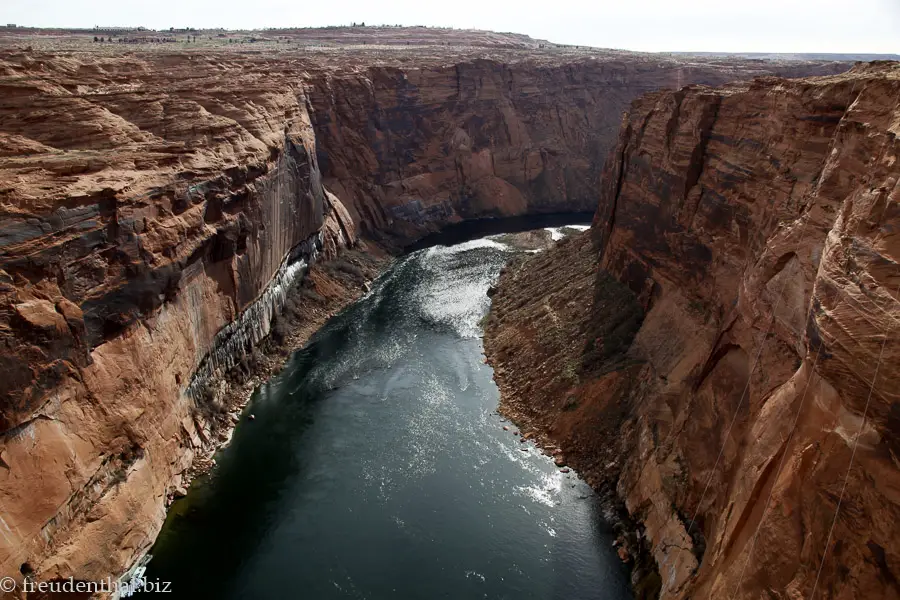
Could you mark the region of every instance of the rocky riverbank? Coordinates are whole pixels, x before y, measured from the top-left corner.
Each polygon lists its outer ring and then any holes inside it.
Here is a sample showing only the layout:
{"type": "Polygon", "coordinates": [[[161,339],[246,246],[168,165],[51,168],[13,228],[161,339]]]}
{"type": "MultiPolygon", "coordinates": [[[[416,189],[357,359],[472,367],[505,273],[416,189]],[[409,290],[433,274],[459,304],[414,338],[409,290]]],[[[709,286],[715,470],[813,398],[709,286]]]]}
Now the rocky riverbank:
{"type": "Polygon", "coordinates": [[[181,479],[181,484],[167,495],[167,505],[187,493],[187,488],[193,479],[208,472],[215,464],[214,455],[229,443],[234,429],[243,420],[252,419],[252,414],[244,411],[255,389],[282,369],[285,363],[294,351],[301,347],[333,316],[365,294],[370,284],[390,261],[390,255],[372,244],[361,242],[356,248],[342,250],[335,259],[313,263],[304,277],[296,281],[287,292],[288,300],[284,309],[275,319],[272,331],[253,351],[238,362],[214,383],[207,383],[200,393],[197,420],[204,425],[199,432],[204,444],[181,479]]]}
{"type": "Polygon", "coordinates": [[[166,500],[184,488],[183,477],[221,436],[203,422],[216,419],[219,390],[205,391],[237,366],[250,360],[273,327],[272,319],[286,301],[284,289],[313,259],[331,261],[363,239],[396,249],[454,222],[477,218],[593,209],[604,156],[615,143],[621,111],[640,93],[690,83],[716,84],[759,76],[841,72],[847,63],[656,56],[614,51],[560,51],[506,36],[475,35],[479,47],[351,50],[307,50],[287,40],[249,46],[208,39],[186,48],[148,44],[95,44],[85,35],[32,31],[0,35],[0,203],[0,360],[7,375],[0,384],[0,495],[6,534],[0,537],[0,575],[16,578],[98,580],[119,574],[151,545],[165,517],[166,500]]]}
{"type": "Polygon", "coordinates": [[[566,457],[598,488],[612,488],[642,530],[641,538],[659,567],[661,599],[697,597],[809,597],[814,588],[828,598],[895,597],[900,546],[891,532],[900,521],[900,504],[894,490],[900,480],[896,460],[898,371],[894,366],[900,309],[900,247],[897,242],[900,147],[897,136],[900,67],[896,62],[859,65],[846,75],[795,81],[768,79],[716,89],[693,87],[647,95],[633,103],[608,162],[591,235],[564,241],[553,250],[510,265],[494,290],[484,343],[503,396],[503,410],[524,427],[538,429],[567,451],[566,457]]]}
{"type": "Polygon", "coordinates": [[[632,293],[610,280],[596,308],[605,314],[594,314],[595,305],[582,299],[593,297],[598,272],[589,230],[563,239],[537,255],[515,257],[503,270],[497,284],[491,289],[491,310],[485,321],[485,352],[501,394],[499,412],[515,424],[562,467],[571,466],[604,500],[606,516],[619,533],[620,557],[632,567],[632,583],[638,600],[657,598],[660,586],[658,571],[644,539],[642,526],[631,519],[616,491],[619,473],[633,443],[633,432],[622,428],[627,425],[626,400],[616,381],[634,376],[641,366],[629,363],[624,353],[640,322],[643,312],[635,305],[632,293]],[[621,343],[601,354],[584,352],[588,337],[598,324],[604,324],[608,333],[621,336],[621,343]],[[611,381],[596,382],[595,374],[611,370],[616,374],[611,381]]]}

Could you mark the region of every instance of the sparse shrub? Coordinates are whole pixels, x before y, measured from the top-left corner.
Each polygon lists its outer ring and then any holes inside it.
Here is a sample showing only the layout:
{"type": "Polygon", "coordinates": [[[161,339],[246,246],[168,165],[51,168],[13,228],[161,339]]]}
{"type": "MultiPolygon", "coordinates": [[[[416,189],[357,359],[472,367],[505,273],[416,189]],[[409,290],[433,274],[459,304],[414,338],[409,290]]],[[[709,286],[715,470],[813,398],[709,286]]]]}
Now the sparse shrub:
{"type": "Polygon", "coordinates": [[[312,301],[318,303],[325,303],[325,298],[318,293],[315,289],[307,287],[302,287],[300,290],[300,295],[304,298],[312,301]]]}
{"type": "Polygon", "coordinates": [[[223,414],[227,410],[223,404],[216,400],[216,387],[212,381],[207,381],[198,387],[193,399],[194,401],[191,410],[191,414],[195,421],[201,422],[202,421],[211,422],[223,414]]]}
{"type": "Polygon", "coordinates": [[[211,381],[207,381],[200,385],[197,391],[197,396],[195,399],[198,404],[209,404],[214,402],[215,398],[215,387],[211,381]]]}
{"type": "Polygon", "coordinates": [[[338,259],[333,262],[334,269],[357,277],[364,278],[364,274],[358,266],[343,259],[338,259]]]}
{"type": "Polygon", "coordinates": [[[271,331],[271,336],[274,342],[281,344],[289,337],[289,327],[286,319],[282,315],[277,315],[273,320],[271,331]]]}
{"type": "Polygon", "coordinates": [[[572,385],[576,385],[579,381],[578,369],[578,365],[575,359],[568,359],[563,370],[562,374],[563,378],[569,381],[572,385]]]}

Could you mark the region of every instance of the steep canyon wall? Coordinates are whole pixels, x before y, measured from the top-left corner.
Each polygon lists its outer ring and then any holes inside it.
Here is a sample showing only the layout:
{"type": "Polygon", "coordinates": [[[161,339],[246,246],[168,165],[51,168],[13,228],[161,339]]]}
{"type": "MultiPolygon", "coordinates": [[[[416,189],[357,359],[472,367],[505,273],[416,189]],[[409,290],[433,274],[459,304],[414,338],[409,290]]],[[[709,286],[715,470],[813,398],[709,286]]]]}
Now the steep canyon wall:
{"type": "Polygon", "coordinates": [[[502,278],[485,341],[509,410],[566,443],[576,464],[602,481],[611,482],[640,526],[659,569],[662,598],[810,598],[889,598],[899,596],[900,546],[894,533],[900,518],[899,475],[896,450],[900,338],[900,186],[900,65],[874,62],[838,76],[789,81],[772,77],[716,89],[696,86],[646,95],[632,104],[605,169],[591,243],[511,268],[502,278]],[[533,337],[554,324],[533,306],[561,311],[575,302],[593,307],[576,313],[566,342],[575,352],[533,343],[533,337]],[[596,270],[593,289],[574,290],[562,280],[526,294],[517,291],[542,273],[564,272],[579,260],[583,271],[596,270]],[[509,373],[522,361],[545,365],[536,389],[509,373]],[[567,380],[552,358],[567,351],[578,364],[577,377],[567,380]],[[595,441],[604,418],[613,421],[614,436],[595,441]]]}
{"type": "Polygon", "coordinates": [[[607,152],[615,143],[621,117],[631,100],[648,91],[695,83],[713,85],[767,74],[789,76],[836,73],[847,67],[838,63],[702,63],[619,53],[574,58],[561,63],[536,57],[508,62],[478,59],[448,65],[370,68],[350,76],[345,73],[321,73],[311,77],[309,95],[320,163],[326,185],[340,197],[363,230],[404,244],[450,223],[470,218],[595,210],[598,183],[607,152]]]}
{"type": "Polygon", "coordinates": [[[300,54],[108,51],[61,54],[9,50],[0,55],[0,326],[2,378],[0,403],[0,575],[97,579],[119,574],[150,546],[164,519],[167,495],[180,484],[193,460],[211,447],[209,418],[197,391],[211,386],[266,334],[290,284],[318,254],[330,257],[357,240],[357,231],[396,247],[448,223],[471,217],[573,211],[595,205],[602,158],[614,143],[622,108],[640,92],[695,81],[715,84],[767,73],[838,72],[840,64],[701,63],[617,53],[589,58],[541,57],[502,62],[470,59],[414,66],[326,67],[300,54]]]}
{"type": "Polygon", "coordinates": [[[43,62],[26,59],[7,66],[6,95],[0,116],[4,166],[2,273],[2,442],[0,571],[18,576],[32,571],[44,578],[73,576],[90,581],[117,575],[150,546],[164,518],[167,492],[179,484],[195,456],[210,446],[209,425],[188,390],[217,377],[265,334],[289,283],[317,253],[332,254],[355,239],[353,224],[340,202],[323,188],[316,161],[314,139],[301,90],[246,76],[224,89],[213,71],[202,82],[188,58],[168,57],[166,85],[160,85],[156,65],[143,61],[88,64],[58,60],[43,62]],[[37,71],[41,76],[21,77],[21,70],[37,71]]]}

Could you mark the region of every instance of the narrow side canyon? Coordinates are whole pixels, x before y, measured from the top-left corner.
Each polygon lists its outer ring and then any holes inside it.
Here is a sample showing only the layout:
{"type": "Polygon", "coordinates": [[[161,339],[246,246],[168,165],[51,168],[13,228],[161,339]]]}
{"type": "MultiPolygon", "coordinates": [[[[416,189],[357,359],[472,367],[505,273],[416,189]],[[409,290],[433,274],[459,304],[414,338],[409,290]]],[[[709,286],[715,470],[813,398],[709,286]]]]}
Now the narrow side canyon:
{"type": "MultiPolygon", "coordinates": [[[[792,76],[841,73],[848,64],[678,59],[617,52],[582,54],[494,52],[492,61],[468,55],[431,56],[415,65],[352,53],[341,62],[307,53],[131,51],[126,47],[95,52],[5,48],[0,53],[0,360],[4,373],[0,393],[0,574],[17,578],[98,580],[119,575],[147,551],[164,521],[167,499],[187,481],[192,464],[215,448],[227,408],[223,403],[226,375],[254,353],[286,301],[287,291],[317,261],[336,260],[345,248],[384,255],[448,224],[471,218],[593,210],[601,181],[605,187],[596,229],[606,265],[640,296],[644,309],[660,310],[672,302],[651,262],[675,264],[683,255],[703,266],[694,279],[713,312],[737,293],[737,260],[718,262],[689,233],[692,220],[707,219],[732,236],[735,256],[765,256],[766,271],[745,284],[768,302],[767,279],[791,280],[790,292],[809,295],[795,274],[809,271],[813,260],[783,241],[773,256],[763,252],[768,231],[814,189],[852,185],[842,169],[811,177],[830,146],[861,174],[860,154],[834,140],[853,133],[845,123],[861,74],[831,84],[760,81],[743,92],[686,91],[644,97],[631,119],[644,112],[643,125],[626,125],[611,169],[601,178],[603,160],[614,145],[622,112],[633,99],[650,90],[773,75],[792,76]],[[759,201],[737,204],[721,194],[760,182],[737,166],[723,171],[721,187],[700,194],[715,149],[731,144],[753,154],[764,150],[719,137],[716,114],[744,93],[760,104],[735,103],[759,114],[760,130],[778,126],[778,115],[804,117],[778,140],[779,151],[766,168],[780,174],[776,212],[759,201]],[[624,201],[622,194],[641,192],[645,189],[684,195],[674,217],[671,233],[651,239],[638,229],[660,223],[649,203],[624,201]],[[654,142],[665,148],[663,167],[653,163],[654,142]],[[775,85],[809,92],[765,94],[775,85]]],[[[727,341],[696,346],[700,354],[734,347],[727,360],[713,360],[708,370],[741,369],[752,326],[735,319],[727,341]]],[[[849,386],[860,369],[852,347],[834,358],[849,386]]],[[[635,510],[648,500],[634,473],[622,483],[635,510]]],[[[691,331],[709,335],[723,327],[724,314],[691,331]]],[[[704,531],[708,529],[719,504],[704,504],[704,531]]],[[[781,336],[797,325],[792,316],[779,326],[781,336]]],[[[364,292],[361,280],[343,301],[364,292]]],[[[658,332],[638,335],[651,347],[658,332]]],[[[830,227],[825,214],[816,217],[820,230],[830,227]]],[[[876,144],[860,133],[852,144],[876,144]]],[[[757,299],[740,304],[764,310],[757,299]]],[[[673,404],[671,429],[681,411],[673,404]]],[[[667,345],[680,337],[665,333],[667,345]]]]}
{"type": "Polygon", "coordinates": [[[900,332],[900,245],[896,233],[900,220],[900,65],[886,62],[856,65],[848,74],[801,80],[765,78],[715,89],[699,86],[648,94],[633,102],[608,160],[591,233],[506,269],[494,294],[484,342],[503,396],[502,411],[545,433],[566,450],[566,458],[596,486],[615,490],[640,528],[631,550],[644,546],[658,565],[660,598],[809,598],[816,589],[816,598],[897,598],[900,549],[895,533],[900,517],[897,453],[900,332]]]}

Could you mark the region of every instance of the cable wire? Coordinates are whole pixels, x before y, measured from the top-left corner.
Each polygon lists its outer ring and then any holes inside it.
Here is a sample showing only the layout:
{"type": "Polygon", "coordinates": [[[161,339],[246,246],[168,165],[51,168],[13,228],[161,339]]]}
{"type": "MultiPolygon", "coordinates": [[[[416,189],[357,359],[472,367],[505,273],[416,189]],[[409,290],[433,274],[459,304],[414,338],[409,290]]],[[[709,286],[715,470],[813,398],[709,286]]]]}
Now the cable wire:
{"type": "MultiPolygon", "coordinates": [[[[784,282],[775,305],[772,312],[772,317],[762,339],[751,369],[747,377],[747,381],[734,414],[723,439],[722,446],[717,456],[717,458],[708,478],[702,494],[687,529],[687,534],[690,535],[709,488],[713,477],[720,462],[732,430],[735,424],[748,391],[752,380],[752,376],[758,363],[772,327],[776,319],[778,309],[783,298],[784,292],[790,279],[789,277],[784,277],[784,282]]],[[[803,235],[798,243],[797,247],[801,247],[804,238],[807,232],[805,230],[803,235]]]]}
{"type": "Polygon", "coordinates": [[[738,592],[742,583],[747,567],[751,560],[755,545],[765,519],[778,479],[783,468],[788,454],[788,446],[793,437],[802,412],[806,397],[812,380],[815,375],[815,369],[821,352],[822,344],[820,341],[811,369],[809,378],[807,380],[802,397],[788,436],[784,443],[785,447],[779,466],[775,473],[768,497],[758,525],[751,542],[747,558],[741,571],[739,579],[730,597],[733,599],[738,592]]]}
{"type": "MultiPolygon", "coordinates": [[[[814,600],[821,574],[826,560],[846,489],[850,474],[851,473],[859,440],[866,424],[868,411],[876,383],[885,348],[888,338],[888,329],[886,329],[884,335],[870,388],[864,409],[860,427],[854,439],[853,447],[850,459],[841,490],[835,513],[826,542],[821,562],[820,562],[810,600],[814,600]]],[[[898,286],[897,294],[900,294],[900,286],[898,286]]]]}

